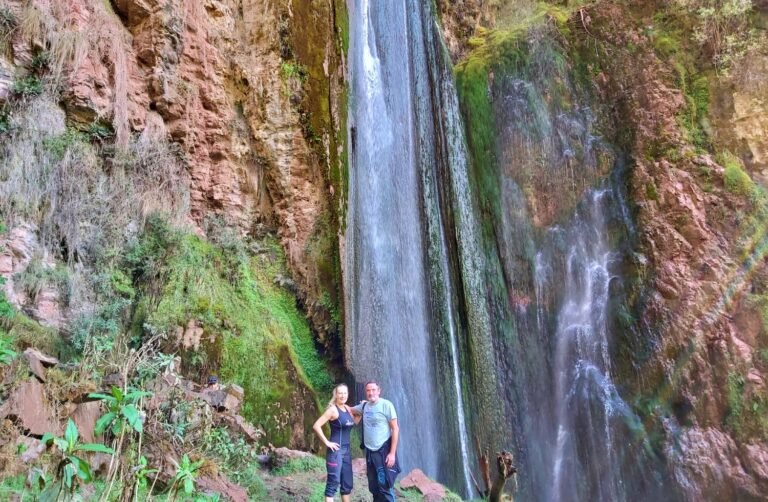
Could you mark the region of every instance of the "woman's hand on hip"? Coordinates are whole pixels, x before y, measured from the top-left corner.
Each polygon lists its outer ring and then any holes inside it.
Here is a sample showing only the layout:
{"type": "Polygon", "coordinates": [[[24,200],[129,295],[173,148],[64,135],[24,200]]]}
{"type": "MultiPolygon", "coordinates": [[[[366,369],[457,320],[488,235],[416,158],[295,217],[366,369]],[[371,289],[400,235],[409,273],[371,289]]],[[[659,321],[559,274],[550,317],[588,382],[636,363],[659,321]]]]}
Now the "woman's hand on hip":
{"type": "Polygon", "coordinates": [[[326,445],[330,450],[335,452],[336,451],[340,449],[340,445],[338,443],[332,442],[327,442],[326,445]]]}

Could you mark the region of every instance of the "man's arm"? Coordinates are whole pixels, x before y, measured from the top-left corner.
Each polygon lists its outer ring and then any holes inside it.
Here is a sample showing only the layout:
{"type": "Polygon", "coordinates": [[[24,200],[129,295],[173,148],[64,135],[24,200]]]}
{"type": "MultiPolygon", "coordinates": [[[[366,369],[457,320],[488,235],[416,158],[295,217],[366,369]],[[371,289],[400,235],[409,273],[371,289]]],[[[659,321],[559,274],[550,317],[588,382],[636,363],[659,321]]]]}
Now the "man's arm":
{"type": "Polygon", "coordinates": [[[353,407],[348,407],[349,410],[353,417],[358,418],[362,416],[362,403],[353,407]]]}
{"type": "Polygon", "coordinates": [[[385,460],[386,466],[390,468],[394,466],[396,458],[396,454],[399,440],[399,426],[396,418],[394,418],[389,421],[389,426],[391,430],[391,444],[389,452],[385,460]]]}

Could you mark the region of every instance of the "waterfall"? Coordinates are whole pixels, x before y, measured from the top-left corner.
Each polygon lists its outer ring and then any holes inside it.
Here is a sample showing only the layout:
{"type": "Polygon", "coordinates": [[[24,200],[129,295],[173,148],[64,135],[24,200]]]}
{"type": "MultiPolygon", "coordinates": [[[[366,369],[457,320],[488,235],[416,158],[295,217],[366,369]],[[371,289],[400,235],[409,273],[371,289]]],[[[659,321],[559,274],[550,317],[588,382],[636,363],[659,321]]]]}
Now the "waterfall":
{"type": "MultiPolygon", "coordinates": [[[[566,246],[564,278],[558,280],[558,287],[563,287],[563,296],[554,333],[556,344],[554,362],[555,445],[551,467],[551,488],[546,498],[550,500],[566,501],[571,500],[619,501],[631,499],[624,484],[622,458],[624,447],[616,443],[623,438],[627,427],[641,427],[639,420],[619,395],[612,379],[609,332],[607,323],[609,315],[611,282],[620,279],[614,274],[622,257],[609,243],[606,215],[621,204],[615,190],[609,187],[589,191],[567,228],[551,229],[566,246]]],[[[540,251],[536,272],[536,291],[554,287],[547,273],[553,269],[547,262],[556,258],[551,253],[546,258],[540,251]]]]}
{"type": "MultiPolygon", "coordinates": [[[[627,254],[617,246],[633,229],[622,187],[623,160],[597,133],[595,114],[572,83],[557,47],[538,39],[524,68],[505,67],[469,83],[475,102],[489,100],[479,129],[497,136],[479,141],[483,162],[469,153],[453,75],[430,2],[412,0],[348,1],[351,32],[349,53],[351,89],[349,117],[350,170],[344,265],[347,366],[358,381],[374,379],[397,408],[401,432],[400,458],[405,471],[416,467],[468,497],[472,493],[470,470],[477,464],[469,440],[476,437],[484,448],[516,450],[521,482],[518,500],[631,500],[633,495],[652,497],[665,493],[665,484],[638,417],[620,395],[613,380],[614,306],[624,298],[619,270],[627,254]],[[539,191],[552,200],[530,200],[539,191]]],[[[472,109],[462,108],[471,133],[472,109]]]]}
{"type": "Polygon", "coordinates": [[[430,4],[413,0],[378,2],[349,2],[351,37],[349,56],[351,81],[349,206],[345,239],[346,345],[347,365],[358,380],[376,379],[382,384],[382,395],[392,400],[398,409],[402,440],[399,450],[404,468],[418,468],[468,496],[472,492],[469,467],[474,463],[468,435],[477,414],[467,413],[465,381],[471,383],[473,406],[495,409],[496,388],[490,322],[483,280],[483,260],[475,205],[468,177],[468,155],[451,66],[430,4]],[[466,365],[490,368],[478,378],[468,378],[466,365]]]}
{"type": "Polygon", "coordinates": [[[414,110],[418,97],[413,94],[414,58],[410,14],[405,2],[379,2],[363,0],[349,3],[351,37],[349,54],[352,89],[350,117],[351,135],[348,217],[346,241],[347,364],[358,380],[375,379],[381,384],[382,396],[395,402],[401,429],[400,459],[405,468],[418,467],[434,475],[437,468],[438,443],[433,424],[439,422],[435,410],[436,394],[433,362],[431,358],[428,277],[421,209],[420,171],[414,110]]]}

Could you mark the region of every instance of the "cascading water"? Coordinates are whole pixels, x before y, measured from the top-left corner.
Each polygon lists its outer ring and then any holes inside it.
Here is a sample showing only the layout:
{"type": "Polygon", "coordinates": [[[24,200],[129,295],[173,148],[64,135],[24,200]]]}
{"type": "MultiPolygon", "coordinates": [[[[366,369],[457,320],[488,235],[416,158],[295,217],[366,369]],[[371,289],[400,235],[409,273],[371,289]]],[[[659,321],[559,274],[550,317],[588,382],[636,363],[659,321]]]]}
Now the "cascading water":
{"type": "Polygon", "coordinates": [[[457,234],[466,243],[461,254],[472,253],[474,214],[468,194],[467,158],[455,89],[430,7],[419,1],[349,2],[351,26],[350,65],[352,96],[350,114],[350,184],[346,241],[345,284],[347,312],[347,364],[358,380],[379,379],[385,395],[397,405],[402,436],[400,454],[404,468],[416,467],[469,493],[470,456],[460,366],[460,337],[466,332],[460,326],[489,324],[482,311],[470,313],[468,322],[459,311],[458,287],[467,297],[481,297],[477,260],[464,260],[457,268],[454,239],[457,234]],[[460,274],[463,282],[455,283],[460,274]]]}
{"type": "Polygon", "coordinates": [[[436,470],[437,445],[434,428],[423,424],[436,423],[434,369],[430,354],[430,311],[428,291],[428,266],[424,252],[420,178],[414,110],[417,97],[413,92],[412,76],[414,56],[410,39],[409,11],[402,2],[371,2],[364,0],[349,3],[351,37],[349,54],[352,85],[351,130],[351,166],[349,180],[346,277],[348,343],[347,348],[348,365],[358,380],[375,379],[381,383],[382,395],[396,404],[402,429],[400,456],[403,466],[417,466],[434,474],[436,470]]]}
{"type": "Polygon", "coordinates": [[[473,148],[473,187],[485,212],[478,217],[482,222],[486,280],[489,285],[496,373],[501,384],[499,404],[507,418],[501,442],[496,448],[514,448],[517,453],[520,489],[515,500],[575,501],[580,500],[611,501],[678,498],[662,462],[653,451],[639,418],[622,398],[614,382],[612,359],[618,334],[617,311],[626,312],[626,295],[621,275],[631,257],[629,245],[633,228],[623,192],[626,171],[622,157],[600,136],[599,107],[592,109],[589,94],[574,83],[561,49],[545,28],[511,44],[500,35],[501,44],[482,53],[486,59],[471,59],[457,71],[473,148]]]}
{"type": "Polygon", "coordinates": [[[547,245],[537,254],[535,280],[537,296],[543,296],[548,288],[563,287],[563,296],[554,333],[556,344],[554,361],[555,445],[551,461],[551,485],[545,499],[563,501],[576,500],[619,501],[631,499],[624,484],[623,445],[617,443],[625,438],[627,433],[642,428],[639,420],[619,395],[612,380],[608,322],[612,281],[619,281],[616,272],[623,258],[607,240],[609,235],[606,217],[620,202],[615,188],[609,187],[589,191],[569,225],[563,229],[557,227],[550,230],[550,238],[565,244],[564,277],[552,278],[553,260],[560,258],[552,252],[556,247],[547,245]]]}
{"type": "Polygon", "coordinates": [[[401,429],[400,458],[405,469],[416,467],[470,496],[469,470],[475,463],[468,444],[473,435],[489,448],[517,450],[521,476],[519,500],[630,500],[630,494],[652,497],[664,493],[665,480],[649,450],[638,419],[620,396],[611,378],[613,308],[623,294],[617,268],[626,257],[616,246],[632,230],[621,188],[622,163],[594,132],[596,119],[589,106],[581,104],[557,50],[545,42],[535,46],[525,67],[489,72],[473,98],[494,101],[492,138],[480,141],[484,156],[495,147],[494,158],[470,165],[456,93],[430,2],[412,0],[348,1],[350,20],[350,169],[345,254],[346,357],[348,366],[358,380],[377,379],[398,410],[401,429]],[[549,190],[551,201],[531,201],[530,193],[549,190]]]}

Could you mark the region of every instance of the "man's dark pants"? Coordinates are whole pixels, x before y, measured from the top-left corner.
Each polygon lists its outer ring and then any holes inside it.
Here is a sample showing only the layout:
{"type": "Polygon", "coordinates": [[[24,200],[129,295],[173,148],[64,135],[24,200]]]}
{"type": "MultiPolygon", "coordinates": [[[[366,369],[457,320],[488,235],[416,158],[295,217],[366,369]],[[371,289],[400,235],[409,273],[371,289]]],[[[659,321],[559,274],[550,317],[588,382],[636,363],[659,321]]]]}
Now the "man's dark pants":
{"type": "Polygon", "coordinates": [[[368,479],[369,490],[373,495],[374,502],[395,502],[394,488],[395,480],[400,470],[397,460],[392,469],[386,466],[386,457],[389,453],[390,447],[390,439],[378,450],[371,450],[366,448],[367,475],[368,479]]]}

